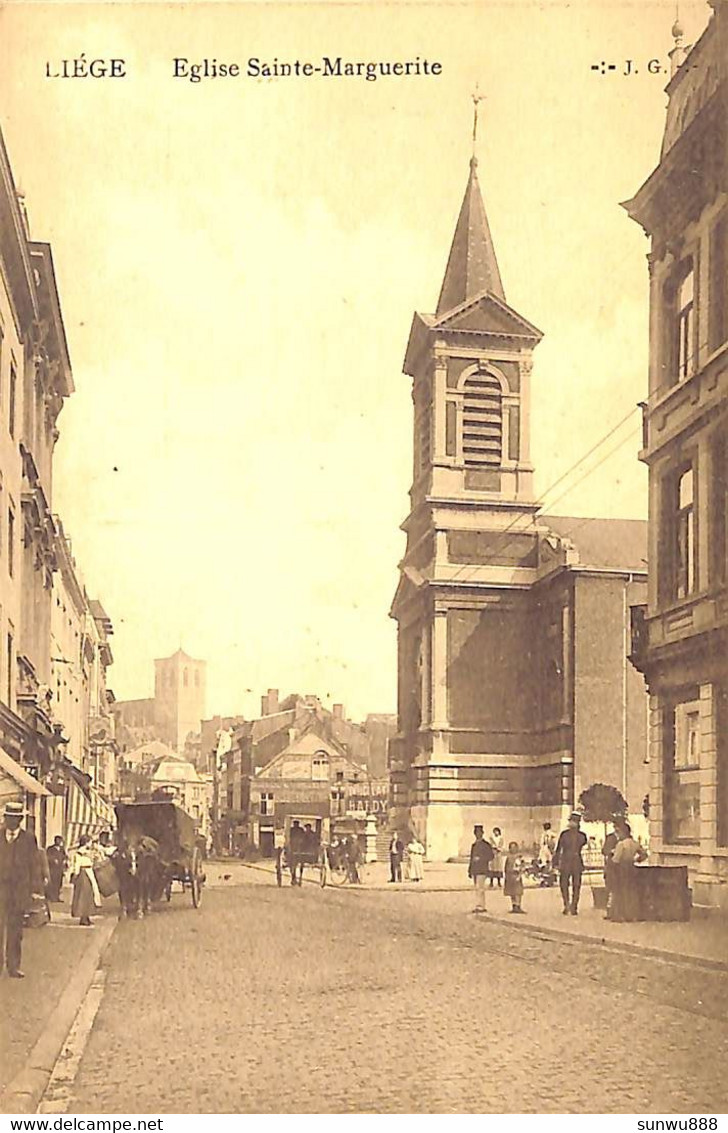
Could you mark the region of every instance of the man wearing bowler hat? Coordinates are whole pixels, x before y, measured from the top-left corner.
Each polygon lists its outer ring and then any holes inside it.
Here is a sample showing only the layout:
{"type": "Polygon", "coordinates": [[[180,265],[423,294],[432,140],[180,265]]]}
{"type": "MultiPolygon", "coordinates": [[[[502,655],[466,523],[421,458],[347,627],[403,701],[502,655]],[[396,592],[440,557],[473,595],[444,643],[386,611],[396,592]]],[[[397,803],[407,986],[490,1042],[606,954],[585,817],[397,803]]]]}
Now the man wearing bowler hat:
{"type": "Polygon", "coordinates": [[[33,892],[39,885],[39,857],[37,843],[33,834],[21,827],[25,811],[22,802],[9,801],[5,806],[2,826],[0,832],[0,960],[5,962],[10,977],[20,979],[25,974],[20,970],[23,927],[23,918],[33,892]]]}
{"type": "Polygon", "coordinates": [[[582,852],[587,843],[587,837],[580,828],[581,816],[578,812],[571,812],[567,829],[561,832],[553,858],[553,867],[560,870],[560,886],[563,903],[563,915],[578,915],[578,907],[583,869],[582,852]]]}

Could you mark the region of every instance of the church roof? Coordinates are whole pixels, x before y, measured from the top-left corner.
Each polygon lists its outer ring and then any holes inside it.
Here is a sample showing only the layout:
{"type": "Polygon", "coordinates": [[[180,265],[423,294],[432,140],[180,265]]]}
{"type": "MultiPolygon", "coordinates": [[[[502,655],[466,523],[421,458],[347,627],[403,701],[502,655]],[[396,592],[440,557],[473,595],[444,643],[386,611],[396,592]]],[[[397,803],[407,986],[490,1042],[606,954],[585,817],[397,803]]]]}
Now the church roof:
{"type": "Polygon", "coordinates": [[[541,515],[538,521],[544,523],[557,535],[573,542],[579,555],[579,565],[583,567],[639,573],[647,573],[648,526],[646,521],[614,518],[590,518],[541,515]]]}
{"type": "Polygon", "coordinates": [[[477,295],[487,291],[505,301],[505,296],[477,175],[477,158],[471,158],[470,172],[455,231],[436,312],[438,317],[468,301],[477,295]]]}

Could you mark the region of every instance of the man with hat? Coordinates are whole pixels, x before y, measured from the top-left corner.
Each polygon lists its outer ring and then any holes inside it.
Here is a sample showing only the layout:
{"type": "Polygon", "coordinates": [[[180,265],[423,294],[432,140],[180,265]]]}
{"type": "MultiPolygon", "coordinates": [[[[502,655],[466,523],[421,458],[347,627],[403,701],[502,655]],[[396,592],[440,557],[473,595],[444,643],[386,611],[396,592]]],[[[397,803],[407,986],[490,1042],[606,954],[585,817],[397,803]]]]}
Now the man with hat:
{"type": "Polygon", "coordinates": [[[4,961],[10,977],[21,979],[24,974],[20,969],[24,914],[29,904],[32,893],[39,885],[39,860],[38,847],[34,835],[21,827],[24,814],[23,802],[10,801],[5,805],[3,824],[0,828],[0,961],[4,961]]]}
{"type": "Polygon", "coordinates": [[[473,912],[480,913],[486,911],[485,892],[485,881],[490,872],[490,866],[494,856],[494,850],[490,843],[484,840],[484,826],[479,824],[474,826],[474,832],[475,840],[472,844],[469,863],[468,876],[473,879],[476,895],[476,906],[473,912]]]}
{"type": "Polygon", "coordinates": [[[571,813],[567,830],[561,831],[553,858],[553,867],[560,870],[560,886],[563,902],[563,915],[577,915],[583,869],[582,851],[587,842],[587,837],[580,828],[581,816],[577,811],[571,813]]]}

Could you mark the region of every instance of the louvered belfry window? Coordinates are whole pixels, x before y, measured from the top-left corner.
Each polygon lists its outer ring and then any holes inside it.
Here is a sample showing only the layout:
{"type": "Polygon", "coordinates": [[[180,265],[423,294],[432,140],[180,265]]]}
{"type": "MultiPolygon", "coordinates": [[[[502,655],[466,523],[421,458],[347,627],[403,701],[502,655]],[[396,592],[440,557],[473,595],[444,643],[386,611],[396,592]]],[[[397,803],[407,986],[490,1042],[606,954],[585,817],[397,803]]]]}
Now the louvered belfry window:
{"type": "Polygon", "coordinates": [[[466,466],[500,468],[502,456],[502,420],[501,387],[498,378],[486,372],[476,372],[466,379],[464,386],[462,438],[464,462],[466,466]]]}

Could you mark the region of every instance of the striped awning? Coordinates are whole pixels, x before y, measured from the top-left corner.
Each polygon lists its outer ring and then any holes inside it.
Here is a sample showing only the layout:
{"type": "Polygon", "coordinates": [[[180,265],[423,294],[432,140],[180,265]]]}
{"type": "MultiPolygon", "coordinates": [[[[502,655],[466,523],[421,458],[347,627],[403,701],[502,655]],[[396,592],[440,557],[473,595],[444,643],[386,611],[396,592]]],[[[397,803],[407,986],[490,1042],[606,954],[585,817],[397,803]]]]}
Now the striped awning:
{"type": "Polygon", "coordinates": [[[115,814],[113,809],[91,785],[83,790],[72,776],[68,782],[66,822],[66,844],[70,847],[77,845],[82,835],[86,834],[95,839],[103,829],[115,826],[115,814]]]}

